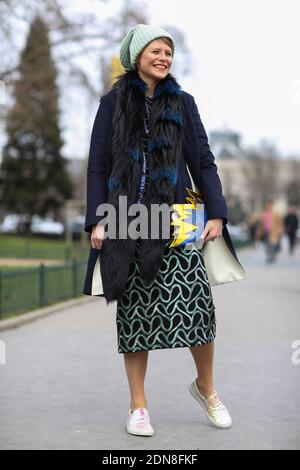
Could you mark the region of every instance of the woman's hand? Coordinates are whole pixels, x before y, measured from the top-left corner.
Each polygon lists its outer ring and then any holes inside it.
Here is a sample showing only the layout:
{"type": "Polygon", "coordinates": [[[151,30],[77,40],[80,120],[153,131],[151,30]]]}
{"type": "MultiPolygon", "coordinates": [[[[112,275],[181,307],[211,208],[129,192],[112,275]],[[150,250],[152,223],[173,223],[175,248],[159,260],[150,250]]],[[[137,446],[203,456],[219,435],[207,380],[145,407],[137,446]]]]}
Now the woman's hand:
{"type": "Polygon", "coordinates": [[[200,239],[204,239],[205,242],[212,240],[212,241],[219,236],[223,235],[222,234],[223,223],[223,219],[221,218],[214,218],[216,219],[212,219],[208,220],[206,224],[203,232],[200,239]]]}
{"type": "Polygon", "coordinates": [[[93,226],[91,237],[91,242],[92,248],[100,250],[101,249],[104,237],[105,230],[105,226],[100,224],[98,224],[93,226]]]}

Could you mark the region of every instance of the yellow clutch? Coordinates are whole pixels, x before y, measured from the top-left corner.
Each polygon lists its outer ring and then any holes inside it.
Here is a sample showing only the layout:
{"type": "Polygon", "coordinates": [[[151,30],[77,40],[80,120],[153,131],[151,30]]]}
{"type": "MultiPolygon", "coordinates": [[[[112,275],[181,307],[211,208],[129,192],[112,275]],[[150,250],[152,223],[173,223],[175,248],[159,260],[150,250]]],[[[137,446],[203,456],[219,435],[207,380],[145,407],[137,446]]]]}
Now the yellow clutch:
{"type": "Polygon", "coordinates": [[[203,247],[203,240],[201,240],[201,235],[204,229],[207,219],[206,210],[200,192],[196,192],[189,188],[186,188],[188,195],[185,200],[185,203],[175,204],[172,205],[173,210],[171,226],[176,227],[168,244],[168,248],[182,246],[188,244],[192,244],[198,248],[203,247]]]}

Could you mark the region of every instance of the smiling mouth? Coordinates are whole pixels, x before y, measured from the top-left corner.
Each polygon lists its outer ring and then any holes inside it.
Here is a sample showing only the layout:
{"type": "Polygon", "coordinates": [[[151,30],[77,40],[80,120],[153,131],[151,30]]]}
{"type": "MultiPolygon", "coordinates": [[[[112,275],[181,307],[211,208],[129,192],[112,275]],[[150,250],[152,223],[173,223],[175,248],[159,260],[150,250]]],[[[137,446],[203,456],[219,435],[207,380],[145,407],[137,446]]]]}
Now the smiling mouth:
{"type": "Polygon", "coordinates": [[[156,64],[158,65],[153,65],[153,67],[161,70],[165,70],[167,67],[163,65],[160,65],[156,64]]]}

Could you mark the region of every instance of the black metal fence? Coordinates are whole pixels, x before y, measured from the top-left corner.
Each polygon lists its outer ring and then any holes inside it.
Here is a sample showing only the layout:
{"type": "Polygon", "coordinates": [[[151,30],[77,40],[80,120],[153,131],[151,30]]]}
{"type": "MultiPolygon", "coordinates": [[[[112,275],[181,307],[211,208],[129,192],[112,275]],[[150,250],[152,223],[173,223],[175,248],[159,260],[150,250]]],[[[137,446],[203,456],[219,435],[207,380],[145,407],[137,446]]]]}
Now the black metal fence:
{"type": "MultiPolygon", "coordinates": [[[[19,267],[15,270],[0,270],[0,320],[6,318],[20,314],[30,310],[50,305],[60,301],[65,300],[83,295],[83,287],[87,264],[87,252],[85,251],[85,260],[66,260],[59,265],[48,266],[41,263],[38,267],[28,268],[23,268],[19,267]]],[[[249,242],[235,240],[234,245],[236,249],[249,245],[249,242]]]]}
{"type": "Polygon", "coordinates": [[[20,314],[30,310],[50,305],[60,301],[83,295],[82,291],[83,287],[85,272],[87,264],[86,260],[82,261],[73,260],[65,261],[63,265],[47,266],[42,263],[37,267],[14,270],[0,270],[0,319],[6,318],[20,314]]]}

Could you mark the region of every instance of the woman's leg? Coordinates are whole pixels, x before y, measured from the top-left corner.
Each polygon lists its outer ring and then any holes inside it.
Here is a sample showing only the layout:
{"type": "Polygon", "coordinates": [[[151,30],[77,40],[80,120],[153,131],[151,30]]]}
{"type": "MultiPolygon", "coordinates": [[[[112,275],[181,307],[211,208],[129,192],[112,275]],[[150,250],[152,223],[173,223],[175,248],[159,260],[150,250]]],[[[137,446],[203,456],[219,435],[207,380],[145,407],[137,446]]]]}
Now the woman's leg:
{"type": "Polygon", "coordinates": [[[148,351],[141,351],[135,352],[124,353],[124,359],[127,376],[131,395],[131,411],[141,407],[147,408],[147,401],[145,395],[144,386],[144,382],[146,373],[148,356],[148,351]]]}
{"type": "Polygon", "coordinates": [[[213,367],[214,341],[200,346],[190,347],[191,352],[194,358],[198,374],[196,382],[198,390],[201,392],[202,398],[197,392],[194,381],[190,384],[189,389],[191,393],[204,408],[207,417],[211,423],[218,427],[224,428],[228,428],[232,425],[232,420],[228,410],[222,402],[218,394],[214,388],[213,379],[213,367]]]}
{"type": "Polygon", "coordinates": [[[204,397],[210,396],[214,391],[213,368],[214,346],[214,340],[209,343],[189,348],[193,356],[197,370],[198,377],[197,378],[197,384],[200,391],[204,397]]]}

